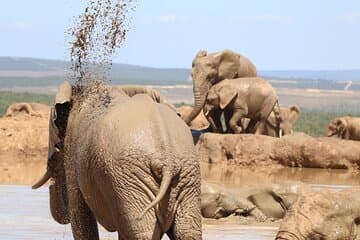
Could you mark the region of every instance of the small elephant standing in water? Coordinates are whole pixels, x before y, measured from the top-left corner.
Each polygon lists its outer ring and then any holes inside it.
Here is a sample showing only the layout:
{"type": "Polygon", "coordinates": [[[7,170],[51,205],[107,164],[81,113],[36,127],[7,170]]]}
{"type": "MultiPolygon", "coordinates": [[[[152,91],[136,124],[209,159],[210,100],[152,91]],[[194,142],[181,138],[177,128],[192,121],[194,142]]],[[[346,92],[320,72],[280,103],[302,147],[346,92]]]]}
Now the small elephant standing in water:
{"type": "Polygon", "coordinates": [[[214,132],[223,132],[220,119],[221,111],[225,113],[226,123],[234,133],[251,133],[260,134],[264,132],[267,120],[267,119],[273,109],[277,120],[279,116],[279,112],[274,108],[278,101],[277,94],[269,82],[261,78],[258,77],[254,78],[226,79],[213,86],[210,90],[207,96],[204,108],[204,112],[214,132]],[[244,118],[251,118],[246,130],[241,121],[244,118]]]}
{"type": "Polygon", "coordinates": [[[66,82],[60,86],[51,113],[49,128],[49,147],[47,172],[32,188],[38,188],[52,178],[53,180],[49,188],[50,194],[50,208],[53,219],[62,224],[71,223],[74,239],[79,240],[88,240],[99,239],[97,221],[109,231],[118,231],[118,239],[160,240],[164,233],[172,240],[183,239],[202,239],[200,203],[200,170],[190,132],[184,122],[167,106],[157,103],[147,95],[140,94],[130,97],[121,88],[109,86],[101,82],[95,81],[82,88],[72,86],[66,82]]]}
{"type": "Polygon", "coordinates": [[[335,136],[335,135],[339,137],[340,138],[350,140],[355,140],[360,141],[360,117],[355,117],[345,116],[343,117],[332,119],[328,126],[327,133],[326,132],[327,137],[335,136]]]}
{"type": "Polygon", "coordinates": [[[256,77],[257,73],[255,65],[246,57],[230,50],[225,50],[218,52],[208,54],[205,50],[201,50],[196,55],[192,63],[192,69],[191,74],[193,81],[194,103],[194,108],[191,113],[183,118],[188,125],[200,112],[204,106],[206,98],[210,88],[215,84],[220,82],[228,78],[230,79],[246,77],[256,77]]]}

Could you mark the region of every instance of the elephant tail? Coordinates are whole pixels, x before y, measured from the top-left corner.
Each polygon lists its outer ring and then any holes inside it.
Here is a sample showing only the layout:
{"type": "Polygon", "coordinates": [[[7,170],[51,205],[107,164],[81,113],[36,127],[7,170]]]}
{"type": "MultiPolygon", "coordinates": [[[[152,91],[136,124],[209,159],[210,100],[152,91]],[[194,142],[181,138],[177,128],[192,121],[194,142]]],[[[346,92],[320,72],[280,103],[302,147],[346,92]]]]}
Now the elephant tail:
{"type": "Polygon", "coordinates": [[[162,171],[162,178],[160,186],[159,191],[155,198],[144,210],[137,219],[137,220],[141,220],[147,211],[154,207],[162,200],[166,193],[171,183],[172,179],[172,174],[169,168],[164,167],[162,171]]]}

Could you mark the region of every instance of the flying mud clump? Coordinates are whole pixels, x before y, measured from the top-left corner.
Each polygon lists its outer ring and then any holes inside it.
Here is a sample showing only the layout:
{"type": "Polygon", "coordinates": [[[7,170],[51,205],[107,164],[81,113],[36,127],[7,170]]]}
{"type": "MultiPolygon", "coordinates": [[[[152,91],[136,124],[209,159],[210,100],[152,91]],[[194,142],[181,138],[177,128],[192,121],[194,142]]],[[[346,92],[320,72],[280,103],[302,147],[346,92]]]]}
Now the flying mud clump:
{"type": "Polygon", "coordinates": [[[73,27],[68,30],[71,40],[71,53],[70,55],[72,75],[70,78],[74,80],[76,86],[81,86],[86,85],[93,80],[106,80],[108,76],[109,70],[112,64],[112,59],[117,48],[119,48],[124,41],[129,28],[129,22],[128,15],[130,11],[134,10],[136,0],[88,0],[88,3],[83,14],[80,15],[73,27]]]}

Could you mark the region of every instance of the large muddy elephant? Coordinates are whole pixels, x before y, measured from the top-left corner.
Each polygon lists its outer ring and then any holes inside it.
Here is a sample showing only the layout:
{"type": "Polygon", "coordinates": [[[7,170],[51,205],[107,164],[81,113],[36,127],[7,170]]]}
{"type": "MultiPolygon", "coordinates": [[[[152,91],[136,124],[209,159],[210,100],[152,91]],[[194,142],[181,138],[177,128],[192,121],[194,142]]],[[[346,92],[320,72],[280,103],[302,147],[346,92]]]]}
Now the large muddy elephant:
{"type": "Polygon", "coordinates": [[[329,137],[334,136],[336,136],[343,139],[360,141],[360,117],[355,117],[346,116],[334,119],[329,123],[326,135],[329,137]]]}
{"type": "Polygon", "coordinates": [[[298,199],[286,214],[281,224],[276,237],[276,240],[342,240],[352,239],[353,240],[360,239],[360,201],[360,192],[357,188],[356,190],[344,190],[340,192],[328,190],[303,196],[298,199]]]}
{"type": "Polygon", "coordinates": [[[66,82],[60,86],[51,115],[47,172],[32,188],[38,188],[51,178],[50,193],[50,210],[55,220],[62,224],[71,223],[74,238],[78,240],[98,239],[97,221],[109,231],[117,231],[120,239],[160,239],[165,232],[171,239],[201,239],[200,184],[200,167],[196,158],[190,132],[185,124],[169,107],[155,102],[145,94],[138,94],[131,98],[119,88],[108,86],[101,82],[94,82],[80,90],[66,82]]]}
{"type": "Polygon", "coordinates": [[[185,123],[190,123],[199,113],[203,108],[208,91],[213,85],[227,78],[256,77],[257,73],[255,65],[247,58],[230,50],[225,50],[209,54],[205,51],[201,50],[197,54],[192,63],[192,68],[191,75],[193,80],[194,102],[194,108],[192,112],[184,118],[185,123]]]}
{"type": "Polygon", "coordinates": [[[244,132],[259,134],[263,133],[266,125],[267,120],[271,112],[274,111],[276,119],[279,119],[279,112],[275,110],[275,106],[278,102],[277,94],[269,82],[261,78],[255,77],[257,78],[248,78],[226,79],[212,86],[206,98],[204,109],[205,115],[210,123],[212,130],[217,133],[224,132],[220,118],[220,113],[225,112],[227,125],[233,133],[246,133],[244,132]],[[242,126],[242,119],[249,118],[251,119],[247,127],[242,126]]]}
{"type": "Polygon", "coordinates": [[[179,115],[181,115],[180,114],[175,107],[175,106],[168,102],[166,98],[158,91],[152,88],[144,86],[138,85],[120,85],[119,88],[125,92],[128,96],[132,97],[138,94],[145,94],[151,97],[154,101],[158,103],[162,103],[168,106],[179,115]]]}

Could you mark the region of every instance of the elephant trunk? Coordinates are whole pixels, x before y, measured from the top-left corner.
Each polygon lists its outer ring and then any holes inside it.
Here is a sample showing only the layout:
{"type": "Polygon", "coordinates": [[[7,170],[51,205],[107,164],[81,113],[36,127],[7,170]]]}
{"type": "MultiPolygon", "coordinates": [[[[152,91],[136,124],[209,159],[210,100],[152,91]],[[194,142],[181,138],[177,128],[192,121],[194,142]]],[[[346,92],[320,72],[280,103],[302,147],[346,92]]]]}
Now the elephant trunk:
{"type": "Polygon", "coordinates": [[[67,190],[65,180],[65,176],[57,176],[59,177],[55,178],[55,182],[49,187],[50,203],[50,207],[51,213],[53,217],[58,223],[63,224],[68,224],[70,221],[68,206],[67,190]]]}
{"type": "Polygon", "coordinates": [[[192,111],[189,115],[185,117],[184,121],[189,125],[192,120],[199,114],[203,107],[204,106],[207,94],[211,86],[211,84],[209,83],[205,83],[205,86],[199,87],[195,87],[194,92],[194,107],[192,111]]]}

